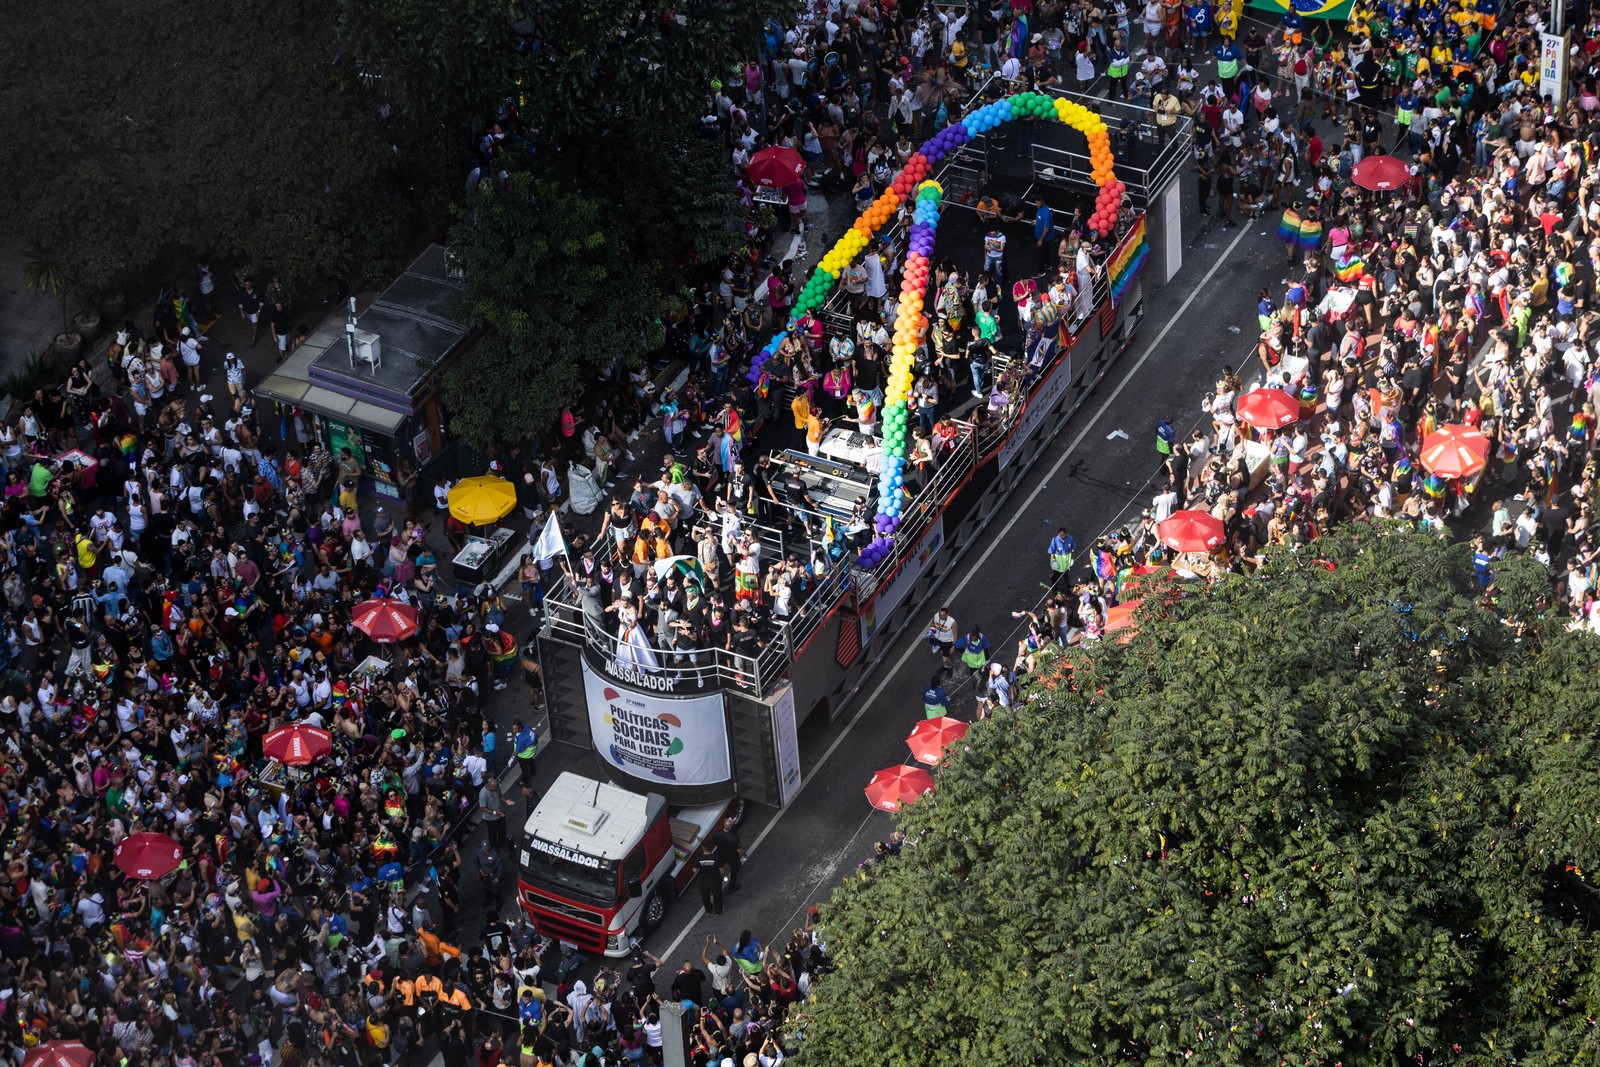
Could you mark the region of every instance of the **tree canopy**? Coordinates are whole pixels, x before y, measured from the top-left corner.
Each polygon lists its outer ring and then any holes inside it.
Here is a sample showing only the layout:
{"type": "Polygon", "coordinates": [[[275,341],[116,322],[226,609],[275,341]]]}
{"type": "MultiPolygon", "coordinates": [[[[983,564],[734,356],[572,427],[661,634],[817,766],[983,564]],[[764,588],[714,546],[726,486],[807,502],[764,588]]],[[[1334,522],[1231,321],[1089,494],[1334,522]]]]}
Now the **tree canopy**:
{"type": "Polygon", "coordinates": [[[643,259],[630,255],[609,229],[610,216],[601,203],[524,173],[502,182],[483,182],[468,200],[451,232],[450,245],[467,278],[466,317],[471,325],[490,328],[484,337],[445,373],[445,390],[451,401],[451,430],[478,444],[530,438],[542,433],[591,376],[656,342],[652,334],[658,308],[643,259]]]}
{"type": "Polygon", "coordinates": [[[441,5],[409,0],[339,0],[340,37],[361,62],[390,82],[394,99],[425,120],[461,126],[485,119],[503,101],[512,100],[530,123],[589,161],[606,159],[605,131],[616,130],[630,140],[674,135],[686,122],[704,113],[711,78],[733,79],[737,64],[755,55],[769,18],[791,18],[794,6],[775,0],[702,0],[685,6],[659,5],[652,0],[623,0],[599,4],[586,0],[486,0],[466,5],[441,5]]]}
{"type": "Polygon", "coordinates": [[[231,0],[196,5],[167,0],[126,0],[112,5],[17,5],[0,23],[0,46],[9,74],[0,85],[0,224],[8,232],[40,245],[68,266],[78,288],[89,290],[125,284],[158,260],[187,272],[197,254],[250,252],[296,287],[331,274],[380,281],[403,249],[410,210],[395,132],[380,114],[381,99],[363,89],[346,65],[335,64],[334,14],[311,0],[288,0],[270,5],[231,0]]]}
{"type": "Polygon", "coordinates": [[[712,0],[680,9],[645,2],[598,4],[575,0],[530,5],[513,0],[485,0],[462,9],[375,0],[340,0],[340,32],[348,48],[414,122],[464,130],[486,122],[510,103],[527,125],[484,176],[486,183],[515,184],[517,195],[474,192],[449,237],[466,268],[469,319],[494,331],[444,384],[452,429],[480,446],[528,439],[548,428],[550,417],[577,398],[588,375],[620,358],[635,360],[654,342],[658,317],[682,289],[686,270],[724,256],[742,241],[734,181],[720,142],[702,138],[698,120],[710,106],[712,78],[732,79],[739,60],[756,54],[768,15],[790,12],[774,0],[712,0]],[[493,393],[511,402],[505,417],[474,410],[490,381],[505,383],[493,393]],[[567,258],[572,246],[585,250],[576,264],[567,258]]]}
{"type": "Polygon", "coordinates": [[[1600,964],[1592,937],[1600,906],[1590,875],[1600,859],[1595,678],[1600,643],[1536,617],[1542,580],[1527,562],[1504,565],[1491,609],[1475,585],[1469,551],[1414,532],[1352,527],[1299,552],[1274,551],[1261,572],[1182,597],[1146,595],[1133,640],[1049,657],[1025,690],[1026,701],[974,726],[937,774],[937,791],[902,813],[905,849],[837,891],[822,913],[835,971],[821,982],[805,1023],[804,1062],[900,1065],[1109,1062],[1250,1064],[1571,1063],[1600,1053],[1600,964]]]}

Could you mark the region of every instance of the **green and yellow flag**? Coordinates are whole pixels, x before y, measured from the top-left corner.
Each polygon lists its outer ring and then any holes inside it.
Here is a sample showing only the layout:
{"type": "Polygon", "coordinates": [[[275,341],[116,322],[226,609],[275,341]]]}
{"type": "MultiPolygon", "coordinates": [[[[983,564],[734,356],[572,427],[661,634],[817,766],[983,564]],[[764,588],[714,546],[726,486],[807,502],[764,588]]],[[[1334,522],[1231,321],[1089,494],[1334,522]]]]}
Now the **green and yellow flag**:
{"type": "Polygon", "coordinates": [[[1351,16],[1352,0],[1248,0],[1248,7],[1278,16],[1291,9],[1305,18],[1314,18],[1346,20],[1351,16]]]}

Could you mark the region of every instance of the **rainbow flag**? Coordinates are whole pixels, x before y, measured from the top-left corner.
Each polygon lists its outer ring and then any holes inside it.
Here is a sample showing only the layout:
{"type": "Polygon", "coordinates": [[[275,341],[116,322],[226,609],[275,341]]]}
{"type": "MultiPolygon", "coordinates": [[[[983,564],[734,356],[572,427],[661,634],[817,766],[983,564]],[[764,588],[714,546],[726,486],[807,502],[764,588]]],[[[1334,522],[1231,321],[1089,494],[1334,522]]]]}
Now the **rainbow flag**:
{"type": "Polygon", "coordinates": [[[1290,205],[1283,213],[1278,230],[1278,238],[1286,243],[1297,242],[1302,222],[1301,217],[1294,207],[1290,205]]]}
{"type": "Polygon", "coordinates": [[[1335,265],[1334,273],[1338,281],[1348,283],[1358,281],[1364,276],[1364,264],[1359,254],[1350,254],[1335,265]]]}
{"type": "Polygon", "coordinates": [[[1298,397],[1301,420],[1309,419],[1314,416],[1318,400],[1318,391],[1316,385],[1308,379],[1301,386],[1298,397]]]}
{"type": "Polygon", "coordinates": [[[1301,218],[1298,240],[1300,248],[1304,250],[1314,250],[1320,245],[1323,234],[1323,223],[1318,219],[1309,219],[1301,218]]]}
{"type": "Polygon", "coordinates": [[[1315,249],[1320,243],[1323,227],[1319,218],[1302,216],[1295,206],[1290,206],[1284,210],[1278,229],[1278,239],[1286,244],[1293,244],[1305,249],[1315,249]]]}
{"type": "Polygon", "coordinates": [[[1109,263],[1108,275],[1110,279],[1110,298],[1113,308],[1117,305],[1126,289],[1137,276],[1148,254],[1148,244],[1145,220],[1142,216],[1133,228],[1124,238],[1121,244],[1114,252],[1109,263]]]}

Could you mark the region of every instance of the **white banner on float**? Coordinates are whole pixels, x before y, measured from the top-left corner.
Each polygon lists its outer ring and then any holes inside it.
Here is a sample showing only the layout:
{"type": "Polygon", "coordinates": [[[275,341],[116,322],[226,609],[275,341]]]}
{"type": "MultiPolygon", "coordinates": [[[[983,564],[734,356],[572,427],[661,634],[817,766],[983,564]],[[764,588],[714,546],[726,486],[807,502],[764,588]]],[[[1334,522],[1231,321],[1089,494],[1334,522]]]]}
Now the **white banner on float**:
{"type": "Polygon", "coordinates": [[[920,539],[914,551],[906,557],[891,581],[880,589],[862,610],[861,621],[862,646],[866,645],[877,633],[880,619],[886,619],[904,600],[915,583],[944,544],[943,515],[936,517],[920,539]]]}
{"type": "Polygon", "coordinates": [[[718,692],[678,698],[619,688],[595,671],[585,657],[582,667],[594,750],[615,769],[643,781],[690,785],[714,785],[731,779],[731,763],[722,695],[718,692]]]}
{"type": "Polygon", "coordinates": [[[1054,410],[1072,383],[1072,353],[1069,349],[1058,358],[1045,380],[1028,400],[1013,432],[1001,447],[998,459],[999,468],[1004,469],[1014,462],[1029,442],[1054,414],[1054,410]]]}
{"type": "Polygon", "coordinates": [[[800,789],[802,781],[796,723],[794,685],[786,685],[772,705],[773,736],[776,760],[779,774],[780,806],[786,808],[800,789]]]}

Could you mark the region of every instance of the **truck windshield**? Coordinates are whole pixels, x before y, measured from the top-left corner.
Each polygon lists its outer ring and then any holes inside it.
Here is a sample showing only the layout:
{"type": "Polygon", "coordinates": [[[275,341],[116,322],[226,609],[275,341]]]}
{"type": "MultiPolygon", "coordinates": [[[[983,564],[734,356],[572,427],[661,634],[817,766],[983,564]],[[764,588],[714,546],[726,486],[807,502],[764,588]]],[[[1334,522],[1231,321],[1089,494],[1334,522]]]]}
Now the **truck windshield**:
{"type": "Polygon", "coordinates": [[[565,849],[532,838],[523,851],[525,858],[524,870],[529,880],[558,894],[578,897],[593,903],[608,905],[616,903],[619,898],[617,867],[616,861],[567,854],[565,849]]]}

